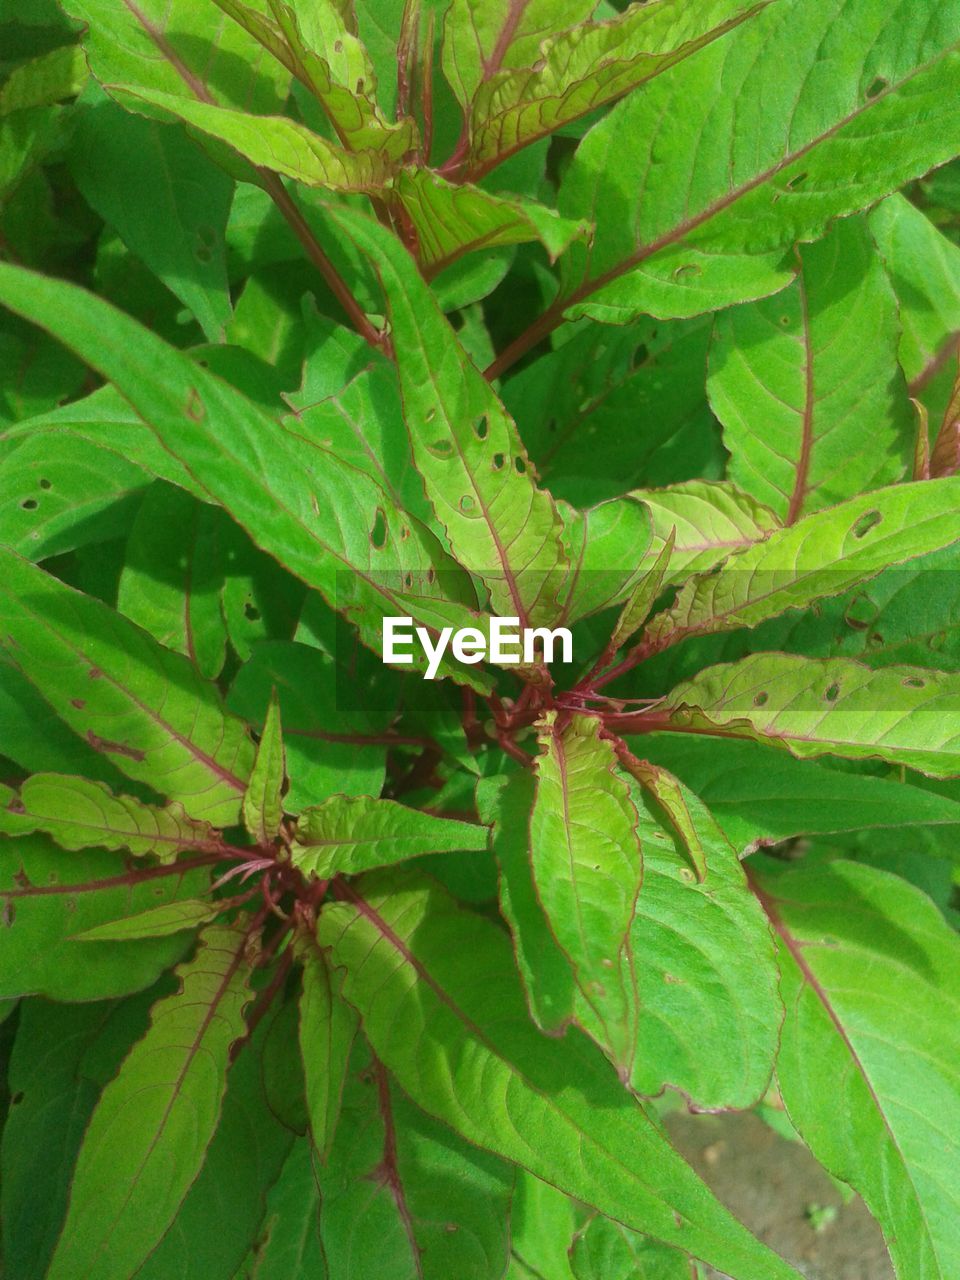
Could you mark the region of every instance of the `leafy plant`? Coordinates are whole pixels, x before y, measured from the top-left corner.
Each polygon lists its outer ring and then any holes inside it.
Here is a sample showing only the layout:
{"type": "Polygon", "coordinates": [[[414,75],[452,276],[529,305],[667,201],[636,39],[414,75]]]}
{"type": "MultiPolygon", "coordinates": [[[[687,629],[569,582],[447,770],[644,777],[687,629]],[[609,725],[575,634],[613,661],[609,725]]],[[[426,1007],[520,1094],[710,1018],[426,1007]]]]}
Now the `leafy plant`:
{"type": "Polygon", "coordinates": [[[0,271],[3,455],[0,477],[0,897],[7,1091],[0,1212],[10,1280],[421,1276],[425,1280],[672,1280],[710,1266],[738,1280],[779,1280],[800,1274],[737,1221],[672,1147],[662,1118],[672,1097],[700,1110],[772,1109],[873,1212],[903,1280],[960,1275],[958,952],[952,896],[960,828],[960,182],[960,8],[955,0],[648,0],[137,0],[0,0],[0,271]],[[573,633],[573,661],[471,662],[445,649],[433,682],[415,645],[407,667],[381,660],[386,617],[405,617],[429,637],[502,619],[573,633]]]}

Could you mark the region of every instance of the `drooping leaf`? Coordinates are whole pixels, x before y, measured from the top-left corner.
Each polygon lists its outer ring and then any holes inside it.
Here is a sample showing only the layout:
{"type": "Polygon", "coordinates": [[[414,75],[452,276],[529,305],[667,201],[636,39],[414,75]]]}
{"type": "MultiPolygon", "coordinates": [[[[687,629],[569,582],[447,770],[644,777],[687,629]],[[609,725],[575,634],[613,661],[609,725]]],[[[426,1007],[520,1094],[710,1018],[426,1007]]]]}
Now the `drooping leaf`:
{"type": "MultiPolygon", "coordinates": [[[[571,984],[566,1020],[574,1016],[575,1004],[585,1003],[586,1028],[610,1054],[623,1080],[630,1080],[638,1049],[637,958],[632,947],[631,930],[643,876],[643,856],[637,829],[638,818],[626,780],[616,772],[614,746],[601,735],[601,720],[592,716],[574,716],[565,724],[549,712],[539,733],[541,752],[537,759],[537,793],[530,819],[530,864],[535,890],[556,941],[568,959],[579,996],[571,984]]],[[[555,1029],[561,1024],[555,1021],[545,1029],[555,1029]]]]}
{"type": "Polygon", "coordinates": [[[717,574],[693,577],[685,584],[672,608],[652,619],[642,642],[645,652],[653,653],[691,635],[707,634],[755,625],[793,608],[806,607],[819,599],[836,595],[889,567],[960,541],[960,525],[957,520],[960,480],[949,478],[887,487],[812,514],[730,559],[717,574]]]}
{"type": "Polygon", "coordinates": [[[373,262],[383,284],[396,352],[406,421],[415,463],[459,562],[481,577],[490,589],[492,609],[503,616],[548,620],[554,611],[562,562],[560,517],[549,495],[539,488],[513,422],[484,378],[470,363],[408,254],[397,240],[369,220],[337,210],[336,219],[373,262]]]}
{"type": "Polygon", "coordinates": [[[162,648],[148,635],[92,597],[78,593],[11,552],[0,550],[0,562],[6,590],[0,609],[3,633],[0,648],[50,703],[64,722],[124,772],[181,804],[190,817],[225,826],[237,818],[245,779],[252,764],[253,748],[242,723],[224,712],[216,688],[201,679],[186,658],[162,648]]]}
{"type": "Polygon", "coordinates": [[[960,1266],[960,1250],[954,1225],[960,1204],[956,1182],[960,1046],[960,999],[957,938],[928,898],[895,876],[842,861],[823,867],[763,878],[761,897],[778,938],[786,1016],[778,1068],[779,1085],[791,1119],[820,1162],[858,1191],[879,1221],[899,1276],[947,1277],[960,1266]]]}
{"type": "Polygon", "coordinates": [[[960,26],[951,0],[936,0],[905,15],[877,11],[873,0],[831,0],[813,10],[804,0],[779,0],[709,48],[665,72],[645,90],[616,106],[582,143],[561,188],[560,209],[565,216],[582,216],[587,209],[613,204],[622,212],[599,228],[588,254],[573,247],[566,257],[561,293],[544,324],[585,315],[610,323],[627,323],[643,313],[664,317],[689,315],[772,294],[789,282],[795,270],[789,246],[817,238],[833,218],[860,210],[954,155],[960,141],[951,88],[956,72],[960,26]],[[849,161],[852,146],[858,156],[854,174],[849,161]],[[718,109],[717,85],[723,83],[722,109],[718,109]],[[625,149],[623,138],[637,139],[636,145],[625,149]],[[901,145],[888,145],[894,131],[901,145]]]}
{"type": "Polygon", "coordinates": [[[182,990],[161,1000],[154,1008],[150,1027],[103,1093],[92,1116],[76,1166],[66,1220],[48,1275],[50,1280],[94,1273],[105,1280],[128,1280],[166,1231],[198,1172],[218,1122],[225,1087],[230,1045],[243,1034],[243,1009],[249,997],[247,939],[244,927],[217,925],[203,932],[197,957],[178,969],[182,990]]]}
{"type": "Polygon", "coordinates": [[[734,553],[763,541],[780,526],[774,514],[766,507],[728,483],[695,480],[659,489],[634,490],[631,496],[647,505],[653,522],[654,536],[648,556],[650,568],[655,564],[672,533],[674,546],[668,565],[665,583],[681,581],[691,573],[709,570],[734,553]]]}
{"type": "Polygon", "coordinates": [[[320,919],[320,939],[344,974],[344,995],[360,1012],[364,1030],[376,1054],[416,1102],[472,1142],[518,1164],[619,1221],[680,1246],[741,1280],[795,1280],[796,1273],[733,1220],[665,1141],[634,1098],[623,1092],[604,1058],[571,1031],[562,1043],[545,1038],[531,1025],[515,973],[509,941],[495,924],[458,910],[437,886],[391,873],[389,888],[368,877],[361,900],[326,907],[320,919]]]}
{"type": "Polygon", "coordinates": [[[477,852],[487,849],[490,832],[482,825],[434,816],[391,801],[365,796],[334,796],[317,806],[302,813],[297,824],[291,855],[294,865],[307,874],[323,880],[337,874],[353,874],[396,863],[419,855],[452,851],[477,852]]]}
{"type": "Polygon", "coordinates": [[[856,759],[877,759],[907,765],[935,777],[960,776],[960,675],[912,667],[889,667],[876,670],[846,659],[809,659],[797,655],[755,653],[735,663],[711,667],[671,692],[665,704],[666,726],[687,727],[704,732],[756,738],[806,758],[830,754],[856,759]]]}
{"type": "MultiPolygon", "coordinates": [[[[414,614],[417,598],[433,598],[446,614],[462,618],[465,611],[445,601],[467,597],[472,589],[428,533],[395,507],[368,475],[340,462],[334,452],[320,447],[274,421],[263,409],[100,299],[67,285],[0,263],[0,295],[5,303],[49,330],[110,377],[163,445],[158,474],[210,501],[221,503],[258,543],[360,625],[363,636],[373,649],[380,649],[382,616],[414,614]],[[344,526],[337,516],[342,509],[365,511],[365,521],[344,526]]],[[[445,658],[442,668],[483,690],[488,685],[473,669],[445,658]]]]}
{"type": "Polygon", "coordinates": [[[326,959],[309,937],[299,943],[298,956],[302,965],[302,988],[299,1007],[299,1046],[303,1064],[306,1099],[312,1143],[321,1161],[328,1158],[339,1119],[351,1050],[357,1032],[357,1019],[352,1007],[344,1001],[332,976],[326,959]]]}
{"type": "Polygon", "coordinates": [[[4,962],[0,976],[0,995],[7,997],[36,994],[59,1000],[94,1000],[129,994],[147,987],[183,955],[189,940],[181,937],[104,944],[75,941],[73,935],[106,922],[202,894],[210,883],[209,868],[158,869],[161,875],[133,876],[124,858],[101,850],[65,853],[40,834],[0,840],[0,898],[5,906],[0,931],[3,940],[4,962]]]}
{"type": "Polygon", "coordinates": [[[256,756],[244,796],[242,809],[245,826],[252,839],[264,846],[276,838],[280,831],[283,816],[282,793],[286,772],[284,748],[279,706],[274,690],[269,704],[256,756]]]}
{"type": "MultiPolygon", "coordinates": [[[[483,65],[483,74],[470,103],[467,118],[469,130],[461,157],[464,175],[477,178],[519,149],[646,82],[754,15],[761,6],[746,0],[713,0],[693,8],[667,0],[650,7],[632,5],[622,15],[607,22],[583,22],[546,41],[537,52],[532,31],[516,33],[525,36],[519,48],[501,53],[503,42],[514,34],[527,6],[517,2],[508,6],[499,37],[483,65]]],[[[457,49],[451,48],[444,65],[449,77],[457,84],[457,49]]],[[[447,29],[455,29],[456,10],[447,29]]]]}
{"type": "Polygon", "coordinates": [[[72,173],[85,199],[115,229],[125,244],[190,308],[210,342],[221,341],[231,312],[225,254],[225,233],[233,191],[232,181],[180,130],[130,114],[109,101],[100,101],[80,113],[71,153],[72,173]],[[145,189],[151,192],[150,200],[138,198],[145,189]]]}
{"type": "Polygon", "coordinates": [[[62,849],[104,848],[129,852],[135,856],[156,855],[163,863],[172,861],[188,850],[203,853],[217,852],[222,846],[221,839],[208,822],[191,819],[177,802],[164,807],[147,804],[129,795],[114,795],[105,784],[84,778],[50,773],[41,773],[26,778],[0,811],[0,832],[11,835],[42,831],[53,837],[62,849]]]}
{"type": "Polygon", "coordinates": [[[73,935],[73,940],[88,942],[104,942],[133,940],[147,938],[165,937],[195,929],[214,920],[224,908],[220,901],[208,899],[184,899],[86,929],[73,935]]]}
{"type": "Polygon", "coordinates": [[[719,313],[711,352],[708,390],[713,410],[724,426],[724,442],[730,453],[729,478],[772,508],[788,525],[807,514],[904,476],[913,417],[905,383],[896,368],[900,324],[896,299],[863,219],[844,219],[823,240],[800,250],[800,269],[794,283],[773,298],[719,313]]]}

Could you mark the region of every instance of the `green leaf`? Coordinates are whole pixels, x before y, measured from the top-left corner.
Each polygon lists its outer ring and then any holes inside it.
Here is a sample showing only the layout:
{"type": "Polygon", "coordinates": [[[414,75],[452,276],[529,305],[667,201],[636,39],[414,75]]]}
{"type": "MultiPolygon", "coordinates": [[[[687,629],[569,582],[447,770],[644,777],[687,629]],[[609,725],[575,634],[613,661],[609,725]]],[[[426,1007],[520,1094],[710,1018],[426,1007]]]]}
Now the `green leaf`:
{"type": "Polygon", "coordinates": [[[562,559],[559,514],[550,496],[538,486],[514,424],[488,383],[469,361],[406,250],[395,237],[367,219],[339,209],[331,216],[372,261],[384,288],[414,460],[458,562],[481,577],[490,589],[492,612],[532,620],[554,614],[562,559]]]}
{"type": "Polygon", "coordinates": [[[681,777],[701,798],[740,855],[796,837],[855,831],[870,833],[897,828],[922,829],[942,830],[946,841],[951,839],[953,827],[960,823],[960,802],[903,782],[835,770],[810,760],[799,760],[769,750],[765,745],[727,738],[720,740],[656,733],[636,740],[636,749],[681,777]]]}
{"type": "Polygon", "coordinates": [[[488,847],[489,833],[486,826],[439,817],[387,800],[363,796],[333,796],[320,805],[306,810],[300,815],[291,852],[292,863],[304,873],[322,880],[337,874],[354,874],[428,853],[483,851],[488,847]]]}
{"type": "Polygon", "coordinates": [[[0,1191],[5,1270],[23,1280],[43,1280],[66,1211],[72,1166],[101,1087],[115,1074],[131,1043],[146,1030],[154,989],[121,1002],[56,1003],[38,999],[23,1001],[9,1067],[8,1085],[14,1101],[6,1115],[0,1159],[4,1174],[0,1191]],[[46,1158],[37,1161],[38,1146],[42,1146],[46,1158]]]}
{"type": "Polygon", "coordinates": [[[202,1166],[168,1231],[135,1275],[137,1280],[234,1280],[246,1252],[257,1241],[269,1191],[280,1176],[294,1136],[277,1108],[277,1102],[270,1092],[269,1043],[277,1027],[287,1034],[290,1026],[284,1017],[288,1004],[262,1022],[230,1068],[220,1118],[202,1166]]]}
{"type": "Polygon", "coordinates": [[[585,22],[596,6],[593,0],[528,0],[524,3],[513,3],[509,0],[490,3],[486,0],[453,0],[445,14],[442,60],[444,73],[461,106],[468,107],[480,85],[499,69],[531,67],[537,61],[545,35],[553,30],[561,30],[585,22]]]}
{"type": "Polygon", "coordinates": [[[328,1163],[318,1171],[321,1201],[321,1235],[330,1275],[389,1276],[398,1280],[485,1280],[504,1271],[509,1245],[508,1212],[514,1172],[501,1161],[469,1144],[412,1104],[392,1082],[381,1064],[358,1042],[344,1092],[344,1121],[337,1130],[328,1163]]]}
{"type": "Polygon", "coordinates": [[[655,561],[643,575],[624,604],[607,647],[607,653],[612,656],[642,627],[663,589],[668,566],[673,558],[676,544],[676,526],[672,526],[655,561]]]}
{"type": "Polygon", "coordinates": [[[234,188],[232,183],[180,129],[134,116],[109,101],[101,101],[79,113],[71,154],[72,174],[86,201],[115,229],[124,243],[191,310],[210,342],[221,341],[231,313],[225,254],[225,233],[234,188]],[[152,195],[148,201],[138,197],[147,189],[152,195]]]}
{"type": "Polygon", "coordinates": [[[116,919],[203,894],[209,885],[208,868],[155,869],[160,874],[132,874],[124,858],[102,850],[64,853],[39,834],[0,840],[0,899],[4,901],[3,930],[4,962],[0,983],[0,997],[41,994],[57,1000],[98,1000],[135,992],[151,984],[182,955],[188,941],[181,937],[126,942],[81,943],[70,936],[116,919]]]}
{"type": "MultiPolygon", "coordinates": [[[[532,42],[533,32],[517,32],[526,38],[506,63],[499,55],[499,42],[484,62],[482,78],[470,102],[464,161],[465,175],[476,178],[519,149],[646,82],[755,14],[762,5],[745,0],[708,0],[693,9],[677,0],[663,0],[652,7],[632,6],[610,22],[579,22],[568,31],[543,41],[539,52],[532,42]]],[[[517,15],[522,18],[525,6],[515,0],[504,17],[502,31],[509,37],[517,15]]],[[[443,66],[453,84],[457,82],[457,50],[452,46],[443,66]]],[[[548,10],[553,27],[555,5],[548,10]]]]}
{"type": "MultiPolygon", "coordinates": [[[[428,533],[405,515],[367,475],[341,462],[336,453],[277,423],[267,412],[123,314],[84,291],[0,263],[0,298],[8,305],[49,330],[113,380],[151,430],[131,433],[137,458],[161,476],[205,499],[221,503],[262,547],[359,625],[366,644],[380,650],[382,616],[409,616],[432,599],[463,626],[465,610],[446,602],[467,597],[473,589],[428,533]],[[339,511],[364,512],[364,521],[340,522],[339,511]],[[149,454],[134,444],[145,435],[151,440],[149,454]]],[[[490,686],[476,670],[445,658],[441,670],[483,691],[490,686]]]]}
{"type": "Polygon", "coordinates": [[[126,851],[136,856],[157,855],[161,862],[171,862],[185,851],[216,852],[223,846],[221,840],[208,823],[190,818],[181,805],[174,803],[165,807],[148,804],[129,795],[115,795],[105,784],[84,778],[41,772],[26,779],[0,812],[0,832],[13,835],[41,830],[52,836],[63,849],[76,850],[94,847],[126,851]]]}
{"type": "Polygon", "coordinates": [[[694,480],[660,489],[635,489],[631,496],[645,504],[650,512],[654,534],[648,557],[650,569],[657,561],[672,533],[675,545],[668,566],[666,583],[682,580],[690,574],[711,569],[732,554],[762,541],[781,525],[770,509],[728,483],[694,480]]]}
{"type": "Polygon", "coordinates": [[[899,351],[901,365],[915,392],[924,391],[935,377],[944,348],[960,329],[960,248],[939,231],[929,218],[901,195],[893,195],[882,202],[869,216],[869,224],[898,299],[902,332],[899,351]]]}
{"type": "MultiPolygon", "coordinates": [[[[592,716],[572,716],[566,724],[558,723],[556,713],[547,713],[538,736],[542,750],[536,761],[537,793],[530,819],[530,865],[535,890],[557,943],[568,959],[578,994],[571,985],[565,1021],[574,1016],[574,1006],[583,1003],[582,1024],[610,1055],[623,1081],[630,1080],[638,1047],[637,962],[630,935],[643,875],[643,858],[637,830],[638,819],[627,782],[617,772],[613,744],[601,735],[601,720],[592,716]]],[[[540,1022],[548,1031],[559,1028],[561,1021],[540,1022]]]]}
{"type": "Polygon", "coordinates": [[[130,777],[143,782],[182,805],[188,816],[224,826],[237,819],[245,779],[252,764],[253,748],[242,722],[225,714],[215,687],[201,680],[187,659],[162,648],[148,635],[95,599],[78,593],[11,552],[0,549],[0,563],[7,593],[0,605],[1,649],[51,704],[63,721],[130,777]]]}
{"type": "Polygon", "coordinates": [[[775,293],[794,275],[790,246],[819,237],[833,218],[858,211],[953,156],[960,147],[960,125],[953,105],[960,27],[952,0],[934,0],[906,15],[876,8],[875,0],[827,0],[814,9],[804,0],[780,0],[736,31],[660,76],[644,93],[631,96],[609,113],[582,143],[561,187],[560,211],[574,218],[595,207],[616,207],[620,216],[602,221],[589,253],[573,248],[567,255],[560,296],[553,306],[553,318],[588,316],[609,323],[628,323],[639,315],[686,316],[775,293]],[[623,138],[637,139],[637,145],[625,149],[623,138]]]}
{"type": "Polygon", "coordinates": [[[134,5],[121,0],[67,0],[63,7],[67,14],[87,24],[82,43],[93,75],[102,83],[122,83],[184,97],[207,96],[250,112],[272,112],[282,108],[290,77],[244,30],[223,16],[214,15],[207,6],[200,8],[191,0],[140,0],[134,5]]]}
{"type": "Polygon", "coordinates": [[[38,434],[14,439],[15,450],[4,459],[0,475],[0,542],[33,561],[127,533],[150,477],[137,465],[121,455],[92,447],[88,441],[61,435],[52,449],[49,436],[38,434]]]}
{"type": "Polygon", "coordinates": [[[690,1280],[689,1262],[683,1254],[648,1240],[607,1219],[597,1216],[576,1236],[571,1252],[571,1266],[576,1280],[690,1280]]]}
{"type": "Polygon", "coordinates": [[[900,326],[897,303],[863,219],[844,219],[822,241],[800,250],[800,270],[794,283],[777,297],[730,310],[717,316],[708,383],[711,406],[724,427],[724,442],[731,455],[729,478],[772,508],[788,524],[809,513],[903,477],[914,425],[904,380],[895,371],[900,326]]]}
{"type": "Polygon", "coordinates": [[[243,928],[219,925],[204,930],[196,958],[178,969],[182,989],[155,1005],[149,1030],[127,1057],[119,1073],[105,1089],[92,1116],[76,1166],[66,1221],[48,1275],[50,1280],[94,1273],[103,1280],[128,1280],[163,1236],[198,1172],[219,1120],[231,1044],[243,1034],[243,1009],[249,997],[247,935],[243,928]]]}
{"type": "Polygon", "coordinates": [[[288,1280],[295,1276],[324,1278],[326,1271],[319,1231],[319,1195],[314,1167],[314,1153],[310,1138],[299,1138],[294,1141],[278,1179],[269,1192],[265,1214],[253,1252],[239,1274],[246,1280],[288,1280]]]}
{"type": "Polygon", "coordinates": [[[348,693],[350,676],[339,669],[331,658],[306,644],[266,641],[259,643],[249,661],[241,668],[227,698],[229,708],[257,727],[264,723],[273,689],[277,691],[285,735],[285,751],[291,783],[283,801],[288,812],[295,813],[333,794],[377,794],[383,787],[389,733],[376,733],[380,718],[374,705],[358,708],[348,693]]]}
{"type": "Polygon", "coordinates": [[[754,626],[789,609],[806,607],[822,598],[837,595],[891,566],[960,541],[956,511],[960,502],[960,479],[949,478],[888,487],[847,501],[808,516],[792,526],[778,531],[727,561],[719,573],[694,577],[685,584],[672,608],[652,619],[641,642],[648,655],[688,637],[754,626]]]}
{"type": "Polygon", "coordinates": [[[609,501],[583,511],[575,511],[564,503],[558,504],[564,523],[563,535],[565,555],[571,567],[561,594],[563,621],[569,623],[620,603],[646,575],[646,558],[653,534],[651,517],[646,507],[631,496],[609,501]]]}
{"type": "Polygon", "coordinates": [[[260,116],[175,94],[124,84],[112,84],[109,91],[123,105],[135,110],[142,102],[171,115],[219,142],[224,143],[255,166],[293,179],[306,185],[341,192],[377,192],[384,186],[387,174],[384,158],[375,151],[347,152],[284,115],[260,116]]]}
{"type": "Polygon", "coordinates": [[[267,845],[279,835],[283,814],[282,792],[286,774],[285,756],[278,701],[274,690],[267,712],[254,763],[244,796],[242,811],[245,825],[252,839],[260,845],[267,845]]]}
{"type": "Polygon", "coordinates": [[[215,0],[218,6],[245,29],[318,99],[342,144],[352,150],[378,150],[391,160],[401,160],[416,142],[416,129],[411,119],[388,123],[378,108],[375,95],[376,79],[368,56],[332,0],[309,6],[284,4],[271,0],[269,4],[274,20],[238,0],[215,0]]]}
{"type": "Polygon", "coordinates": [[[87,942],[122,941],[150,938],[165,937],[197,928],[214,920],[223,909],[223,902],[207,899],[185,899],[102,924],[73,935],[73,940],[87,942]]]}
{"type": "Polygon", "coordinates": [[[787,1012],[778,1067],[779,1085],[791,1119],[826,1169],[855,1187],[879,1221],[899,1276],[945,1277],[957,1272],[960,1254],[955,1224],[960,1203],[956,1181],[960,1047],[960,995],[957,938],[928,898],[896,877],[864,866],[835,861],[828,866],[763,878],[761,894],[780,944],[783,989],[787,1012]]]}
{"type": "Polygon", "coordinates": [[[213,679],[221,672],[226,656],[227,633],[220,600],[224,571],[223,558],[224,524],[221,512],[198,501],[185,491],[158,481],[145,494],[129,536],[117,601],[118,610],[148,631],[166,647],[187,655],[203,677],[213,679]]]}
{"type": "Polygon", "coordinates": [[[877,759],[909,766],[935,777],[960,776],[960,676],[913,667],[888,667],[875,671],[854,661],[839,659],[810,659],[794,655],[755,653],[737,663],[716,665],[671,692],[665,704],[669,727],[687,727],[696,731],[754,738],[782,748],[801,758],[829,754],[856,759],[877,759]]]}
{"type": "Polygon", "coordinates": [[[660,1134],[634,1098],[624,1092],[604,1059],[571,1031],[562,1044],[541,1035],[530,1023],[516,976],[509,941],[494,923],[458,910],[437,886],[393,873],[381,889],[373,876],[364,885],[362,901],[328,905],[320,917],[320,940],[344,972],[344,994],[357,1008],[375,1053],[417,1103],[472,1142],[518,1164],[608,1215],[686,1249],[740,1280],[785,1280],[797,1273],[756,1241],[724,1210],[660,1134]]]}
{"type": "Polygon", "coordinates": [[[393,190],[413,224],[419,263],[430,274],[439,273],[468,252],[539,240],[553,262],[576,238],[586,238],[589,228],[585,223],[562,218],[553,210],[532,200],[493,194],[470,184],[451,185],[431,170],[403,169],[393,183],[393,190]]]}
{"type": "Polygon", "coordinates": [[[618,496],[636,485],[659,486],[702,476],[718,475],[723,460],[719,432],[706,399],[703,374],[713,322],[701,319],[666,323],[648,320],[617,330],[590,324],[567,327],[563,342],[505,380],[500,391],[505,405],[521,428],[523,439],[541,475],[555,496],[581,506],[618,496]],[[642,430],[623,431],[623,421],[642,423],[642,430]]]}
{"type": "Polygon", "coordinates": [[[81,91],[88,74],[82,51],[75,45],[67,45],[51,51],[15,68],[6,79],[0,92],[0,118],[14,111],[50,105],[75,96],[81,91]]]}
{"type": "Polygon", "coordinates": [[[505,1280],[535,1280],[548,1275],[552,1280],[572,1280],[568,1251],[576,1230],[580,1215],[577,1206],[570,1198],[540,1179],[520,1169],[511,1210],[511,1264],[505,1280]]]}
{"type": "Polygon", "coordinates": [[[299,1045],[304,1071],[306,1100],[313,1147],[323,1162],[328,1158],[339,1119],[351,1050],[357,1031],[356,1013],[342,998],[334,982],[326,959],[310,937],[305,937],[297,950],[302,966],[302,989],[299,1006],[299,1045]]]}

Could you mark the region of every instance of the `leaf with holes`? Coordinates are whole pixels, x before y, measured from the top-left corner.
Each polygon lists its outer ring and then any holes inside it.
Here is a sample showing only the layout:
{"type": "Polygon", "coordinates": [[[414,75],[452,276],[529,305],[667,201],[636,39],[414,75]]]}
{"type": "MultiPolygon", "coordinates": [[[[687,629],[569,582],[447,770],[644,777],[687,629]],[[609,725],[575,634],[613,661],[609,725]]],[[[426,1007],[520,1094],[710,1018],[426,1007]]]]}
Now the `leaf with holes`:
{"type": "Polygon", "coordinates": [[[718,573],[692,577],[683,587],[672,607],[650,621],[641,644],[645,653],[654,653],[687,637],[750,627],[786,612],[841,593],[889,567],[960,542],[957,508],[960,501],[960,479],[951,478],[889,487],[812,514],[726,561],[718,573]]]}
{"type": "Polygon", "coordinates": [[[779,0],[704,51],[664,72],[644,93],[629,97],[588,134],[566,176],[560,195],[560,211],[573,218],[607,203],[622,212],[599,227],[591,248],[568,252],[561,291],[543,324],[586,315],[608,323],[629,323],[640,315],[686,316],[775,293],[789,283],[795,272],[790,246],[818,238],[833,218],[856,212],[956,154],[960,132],[951,92],[960,55],[960,19],[951,0],[933,0],[904,14],[877,10],[873,0],[828,0],[815,11],[803,0],[779,0]],[[623,148],[624,137],[643,139],[637,147],[623,148]],[[894,132],[902,145],[888,146],[894,132]],[[855,173],[848,158],[856,150],[855,173]]]}
{"type": "Polygon", "coordinates": [[[694,731],[750,737],[780,746],[803,758],[831,754],[856,759],[877,759],[909,766],[934,777],[960,776],[960,675],[910,667],[889,667],[876,670],[845,659],[809,659],[797,655],[757,653],[735,663],[708,668],[697,677],[673,690],[663,706],[668,726],[686,727],[694,731]]]}

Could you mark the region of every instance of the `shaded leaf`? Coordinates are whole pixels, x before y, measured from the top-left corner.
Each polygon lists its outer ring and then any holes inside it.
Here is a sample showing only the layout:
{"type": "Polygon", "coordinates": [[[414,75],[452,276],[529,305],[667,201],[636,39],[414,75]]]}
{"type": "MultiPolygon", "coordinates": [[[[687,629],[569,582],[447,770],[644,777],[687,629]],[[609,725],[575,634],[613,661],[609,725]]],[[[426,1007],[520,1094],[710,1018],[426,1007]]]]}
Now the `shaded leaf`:
{"type": "Polygon", "coordinates": [[[304,1070],[306,1099],[312,1144],[321,1161],[328,1158],[339,1119],[351,1050],[357,1030],[357,1019],[354,1010],[342,998],[330,972],[326,959],[310,938],[304,938],[297,950],[302,966],[302,990],[299,1006],[299,1046],[304,1070]]]}
{"type": "Polygon", "coordinates": [[[225,236],[234,183],[180,130],[132,115],[106,100],[80,111],[71,152],[72,175],[85,199],[117,232],[122,240],[190,310],[211,342],[221,341],[231,313],[225,254],[225,236]],[[150,200],[139,198],[149,189],[150,200]]]}
{"type": "Polygon", "coordinates": [[[597,1216],[577,1235],[571,1250],[571,1266],[576,1280],[690,1280],[689,1262],[682,1253],[654,1243],[610,1220],[597,1216]]]}

